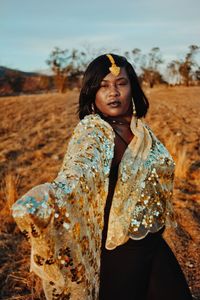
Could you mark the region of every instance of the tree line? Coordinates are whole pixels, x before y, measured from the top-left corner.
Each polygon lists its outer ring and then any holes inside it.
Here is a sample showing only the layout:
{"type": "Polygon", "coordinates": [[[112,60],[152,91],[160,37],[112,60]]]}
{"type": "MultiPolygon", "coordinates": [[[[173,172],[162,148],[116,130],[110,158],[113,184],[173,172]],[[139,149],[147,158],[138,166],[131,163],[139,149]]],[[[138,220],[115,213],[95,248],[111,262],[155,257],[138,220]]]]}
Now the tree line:
{"type": "MultiPolygon", "coordinates": [[[[67,89],[80,88],[84,71],[89,63],[96,57],[102,53],[107,51],[98,49],[96,50],[86,46],[84,51],[75,49],[71,50],[67,49],[62,49],[55,47],[50,53],[46,62],[52,71],[52,75],[47,75],[36,73],[31,73],[23,72],[2,67],[0,67],[0,95],[8,95],[24,93],[32,93],[52,91],[65,92],[67,89]]],[[[194,85],[200,85],[200,67],[197,61],[197,56],[200,52],[200,47],[196,45],[191,45],[182,59],[176,59],[166,63],[163,58],[159,47],[154,47],[147,53],[143,53],[138,47],[130,51],[126,51],[122,54],[128,59],[135,69],[138,75],[141,85],[153,88],[156,84],[179,85],[183,85],[187,86],[194,85]]]]}
{"type": "MultiPolygon", "coordinates": [[[[196,57],[200,50],[200,47],[196,45],[190,45],[187,52],[183,58],[174,60],[164,65],[165,61],[162,57],[161,51],[159,47],[154,47],[146,54],[142,52],[139,48],[136,48],[131,51],[126,51],[124,55],[132,64],[136,70],[141,84],[148,86],[151,88],[156,84],[183,85],[187,86],[194,85],[200,85],[200,67],[196,60],[196,57]]],[[[69,87],[80,86],[82,76],[87,66],[91,60],[98,56],[97,51],[91,55],[91,51],[82,51],[75,49],[71,50],[67,49],[62,49],[55,47],[51,52],[46,62],[53,72],[56,89],[60,92],[64,92],[69,87]]]]}

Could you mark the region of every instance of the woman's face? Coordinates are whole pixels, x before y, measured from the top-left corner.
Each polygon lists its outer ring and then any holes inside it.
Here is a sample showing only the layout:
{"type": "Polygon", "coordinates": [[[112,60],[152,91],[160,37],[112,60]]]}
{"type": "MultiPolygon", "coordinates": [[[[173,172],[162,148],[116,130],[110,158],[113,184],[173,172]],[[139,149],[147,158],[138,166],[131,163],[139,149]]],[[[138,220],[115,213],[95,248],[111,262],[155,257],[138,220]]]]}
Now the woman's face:
{"type": "Polygon", "coordinates": [[[98,110],[102,112],[106,116],[114,117],[125,116],[131,114],[131,101],[132,97],[130,81],[126,72],[125,68],[121,68],[119,76],[115,76],[111,73],[105,76],[102,81],[99,89],[96,94],[95,100],[95,104],[98,110]]]}

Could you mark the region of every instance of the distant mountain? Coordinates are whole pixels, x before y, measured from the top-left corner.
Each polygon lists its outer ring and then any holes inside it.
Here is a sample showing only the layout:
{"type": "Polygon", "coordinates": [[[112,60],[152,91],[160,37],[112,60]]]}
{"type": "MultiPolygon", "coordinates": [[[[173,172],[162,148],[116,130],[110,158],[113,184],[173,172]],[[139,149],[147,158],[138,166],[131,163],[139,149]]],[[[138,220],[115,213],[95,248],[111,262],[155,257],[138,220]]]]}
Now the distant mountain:
{"type": "Polygon", "coordinates": [[[54,83],[52,75],[47,75],[35,72],[26,72],[14,69],[12,69],[2,66],[0,66],[0,96],[15,95],[16,95],[24,93],[33,93],[44,92],[50,90],[54,88],[54,83]]]}
{"type": "Polygon", "coordinates": [[[25,76],[37,76],[41,75],[41,74],[34,72],[27,72],[15,69],[8,68],[6,67],[0,66],[0,77],[3,77],[7,75],[8,73],[9,75],[13,73],[14,74],[19,74],[25,76]]]}

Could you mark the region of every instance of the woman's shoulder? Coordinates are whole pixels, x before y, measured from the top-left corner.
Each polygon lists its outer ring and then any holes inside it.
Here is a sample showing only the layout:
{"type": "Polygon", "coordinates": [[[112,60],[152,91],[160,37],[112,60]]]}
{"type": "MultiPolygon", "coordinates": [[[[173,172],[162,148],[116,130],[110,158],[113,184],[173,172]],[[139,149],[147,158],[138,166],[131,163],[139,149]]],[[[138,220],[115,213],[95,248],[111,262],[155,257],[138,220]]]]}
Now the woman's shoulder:
{"type": "Polygon", "coordinates": [[[114,133],[111,126],[100,117],[99,115],[95,114],[91,114],[86,116],[81,120],[79,122],[74,129],[68,145],[68,148],[75,144],[80,144],[87,143],[85,144],[103,143],[108,142],[109,144],[113,144],[114,142],[114,133]]]}
{"type": "Polygon", "coordinates": [[[80,130],[86,130],[92,131],[90,130],[99,131],[99,130],[105,133],[107,132],[108,133],[112,135],[114,135],[112,128],[109,123],[108,123],[101,118],[100,115],[96,114],[88,114],[90,115],[86,115],[82,120],[81,119],[75,128],[74,131],[76,132],[80,130]]]}

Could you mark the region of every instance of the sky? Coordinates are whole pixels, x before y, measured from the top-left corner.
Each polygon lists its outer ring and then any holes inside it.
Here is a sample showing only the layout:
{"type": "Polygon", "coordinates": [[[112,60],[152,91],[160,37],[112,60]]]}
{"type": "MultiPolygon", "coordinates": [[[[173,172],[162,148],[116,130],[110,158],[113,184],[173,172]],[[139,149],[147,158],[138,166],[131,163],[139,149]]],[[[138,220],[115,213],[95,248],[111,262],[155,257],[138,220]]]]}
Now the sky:
{"type": "Polygon", "coordinates": [[[152,47],[159,47],[166,63],[173,59],[182,59],[187,52],[190,45],[200,45],[200,0],[98,0],[0,0],[0,66],[5,66],[26,71],[33,71],[46,70],[48,67],[46,63],[50,53],[56,46],[62,49],[81,49],[101,54],[107,52],[114,52],[118,54],[122,54],[126,51],[130,51],[136,48],[140,48],[143,53],[148,53],[152,47]]]}

